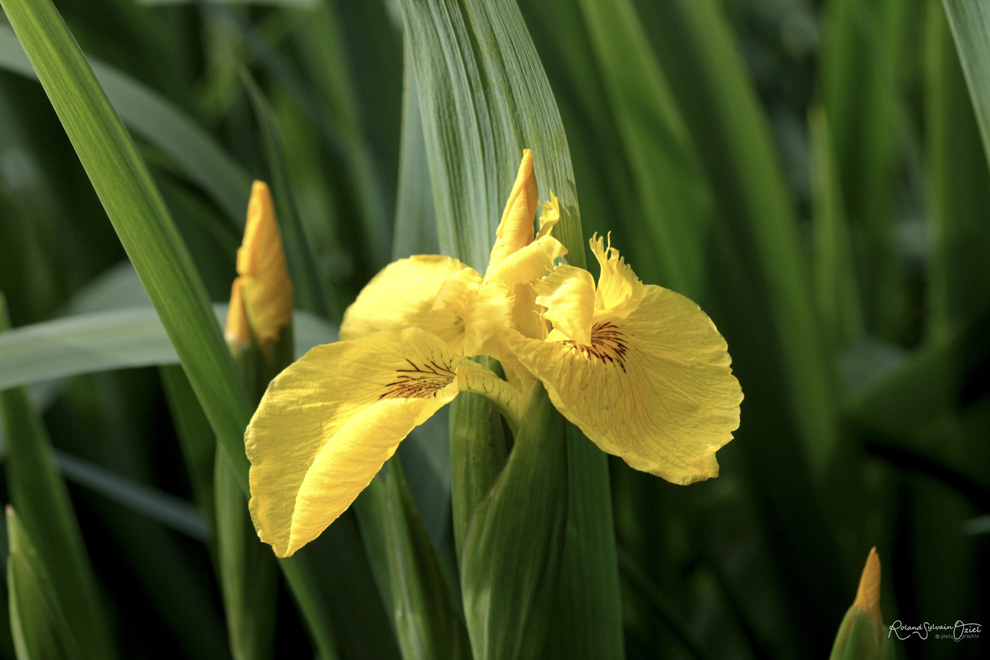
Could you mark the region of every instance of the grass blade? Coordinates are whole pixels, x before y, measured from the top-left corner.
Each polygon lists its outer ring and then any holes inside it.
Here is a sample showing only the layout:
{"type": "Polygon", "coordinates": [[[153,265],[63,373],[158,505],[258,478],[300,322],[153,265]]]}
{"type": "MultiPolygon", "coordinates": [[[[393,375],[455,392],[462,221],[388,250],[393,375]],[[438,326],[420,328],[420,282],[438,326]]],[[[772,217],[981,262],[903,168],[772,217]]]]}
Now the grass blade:
{"type": "Polygon", "coordinates": [[[72,660],[81,660],[89,656],[82,649],[67,618],[65,604],[59,600],[47,570],[48,566],[40,557],[12,507],[8,505],[6,512],[7,533],[10,541],[10,553],[7,566],[7,582],[9,591],[11,627],[18,658],[64,658],[72,660]]]}
{"type": "Polygon", "coordinates": [[[247,462],[240,439],[249,413],[248,403],[209,306],[202,283],[145,166],[121,122],[60,16],[50,3],[40,0],[3,0],[3,6],[92,183],[171,338],[222,445],[243,476],[240,480],[246,491],[247,462]]]}
{"type": "Polygon", "coordinates": [[[975,111],[977,122],[980,128],[985,153],[990,160],[990,76],[986,75],[990,67],[990,6],[980,0],[942,0],[947,15],[975,111]]]}
{"type": "Polygon", "coordinates": [[[826,339],[833,350],[846,347],[861,337],[864,331],[863,315],[855,276],[856,272],[849,232],[844,211],[842,192],[828,124],[823,109],[814,109],[809,116],[812,156],[812,186],[814,246],[814,280],[816,299],[826,339]]]}
{"type": "MultiPolygon", "coordinates": [[[[94,575],[70,501],[68,492],[55,464],[50,442],[25,388],[14,388],[0,391],[0,404],[7,436],[6,468],[10,499],[23,518],[24,534],[32,539],[37,559],[26,558],[30,565],[15,570],[35,571],[39,585],[50,579],[51,594],[65,618],[66,631],[59,631],[59,636],[66,633],[75,641],[73,651],[86,658],[111,658],[115,656],[107,622],[94,575]]],[[[0,295],[0,332],[9,327],[5,300],[0,295]]]]}
{"type": "Polygon", "coordinates": [[[421,115],[419,93],[409,42],[407,37],[404,41],[404,90],[398,186],[392,253],[392,259],[399,259],[415,254],[436,254],[440,251],[424,133],[421,115]]]}
{"type": "Polygon", "coordinates": [[[617,121],[626,159],[630,164],[634,188],[632,193],[640,202],[641,226],[648,234],[660,272],[660,283],[694,299],[701,293],[703,245],[711,225],[712,202],[698,157],[666,80],[652,53],[630,0],[615,0],[610,3],[584,0],[580,5],[607,92],[605,96],[617,121]],[[629,66],[630,62],[642,63],[638,68],[629,66]]]}
{"type": "Polygon", "coordinates": [[[471,658],[470,649],[462,615],[445,576],[405,479],[399,458],[393,456],[384,473],[376,478],[356,503],[362,536],[384,600],[390,608],[398,642],[404,658],[433,658],[442,659],[471,658]]]}
{"type": "MultiPolygon", "coordinates": [[[[18,328],[0,335],[0,388],[33,384],[80,374],[135,367],[177,364],[180,357],[152,307],[138,307],[83,314],[18,328]]],[[[335,341],[337,334],[336,327],[312,315],[296,311],[293,320],[296,354],[302,354],[314,346],[335,341]]],[[[226,304],[213,305],[213,313],[220,322],[227,316],[226,304]]]]}
{"type": "MultiPolygon", "coordinates": [[[[244,169],[225,152],[198,124],[161,96],[113,68],[98,61],[91,61],[93,70],[121,119],[139,135],[169,155],[192,180],[202,187],[234,223],[243,226],[244,202],[250,190],[251,181],[244,169]]],[[[12,29],[0,24],[0,68],[23,76],[36,77],[32,68],[12,29]]]]}
{"type": "MultiPolygon", "coordinates": [[[[252,410],[211,309],[201,281],[144,164],[122,124],[66,26],[52,4],[46,0],[2,0],[2,4],[85,169],[157,311],[231,467],[243,492],[247,493],[248,462],[243,450],[243,434],[252,410]]],[[[306,577],[303,564],[299,560],[280,563],[323,656],[332,657],[334,653],[321,603],[306,577]]]]}
{"type": "Polygon", "coordinates": [[[502,206],[513,182],[523,148],[533,149],[541,199],[547,199],[549,189],[559,196],[562,220],[553,233],[569,249],[568,262],[584,266],[584,246],[567,142],[553,96],[518,8],[506,0],[489,3],[447,0],[402,0],[401,5],[412,48],[414,66],[421,93],[420,99],[442,252],[458,257],[477,270],[484,271],[502,206]]]}
{"type": "Polygon", "coordinates": [[[903,275],[899,253],[893,247],[898,187],[898,151],[902,120],[897,85],[907,58],[902,54],[908,37],[912,4],[894,0],[879,0],[868,4],[854,0],[831,0],[824,15],[829,27],[824,36],[821,61],[822,95],[832,135],[832,146],[841,180],[847,218],[855,233],[868,326],[872,333],[890,339],[899,337],[904,323],[904,297],[897,295],[903,275]]]}
{"type": "MultiPolygon", "coordinates": [[[[928,126],[926,151],[928,158],[934,245],[931,255],[930,319],[929,328],[935,339],[947,337],[955,326],[966,321],[966,315],[981,307],[990,291],[990,272],[985,266],[986,255],[990,253],[990,238],[984,210],[990,207],[990,175],[987,152],[980,148],[980,132],[960,61],[945,14],[940,6],[933,5],[928,7],[927,34],[926,109],[928,126]]],[[[980,69],[984,80],[990,67],[990,52],[986,54],[980,69]]]]}

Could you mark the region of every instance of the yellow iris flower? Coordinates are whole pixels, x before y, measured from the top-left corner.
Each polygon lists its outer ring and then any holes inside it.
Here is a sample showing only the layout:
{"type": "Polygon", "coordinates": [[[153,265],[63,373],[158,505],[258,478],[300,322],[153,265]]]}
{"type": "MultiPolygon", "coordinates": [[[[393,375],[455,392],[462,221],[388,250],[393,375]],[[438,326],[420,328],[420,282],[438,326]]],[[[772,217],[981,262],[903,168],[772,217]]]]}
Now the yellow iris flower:
{"type": "Polygon", "coordinates": [[[526,150],[505,209],[484,277],[454,258],[418,255],[390,264],[369,283],[346,312],[337,343],[316,347],[280,374],[269,387],[245,434],[250,462],[251,513],[261,540],[271,544],[278,556],[288,556],[313,539],[348,508],[410,432],[464,390],[482,394],[495,404],[514,430],[522,423],[530,387],[540,379],[560,412],[605,451],[621,457],[633,467],[682,485],[718,475],[715,451],[728,442],[738,425],[742,391],[731,372],[726,343],[710,320],[692,301],[661,287],[642,284],[614,249],[593,238],[590,245],[602,268],[597,286],[588,271],[555,262],[567,251],[550,233],[560,214],[555,196],[542,207],[539,232],[533,231],[538,189],[530,151],[526,150]],[[501,360],[506,380],[469,358],[482,354],[501,360]]]}

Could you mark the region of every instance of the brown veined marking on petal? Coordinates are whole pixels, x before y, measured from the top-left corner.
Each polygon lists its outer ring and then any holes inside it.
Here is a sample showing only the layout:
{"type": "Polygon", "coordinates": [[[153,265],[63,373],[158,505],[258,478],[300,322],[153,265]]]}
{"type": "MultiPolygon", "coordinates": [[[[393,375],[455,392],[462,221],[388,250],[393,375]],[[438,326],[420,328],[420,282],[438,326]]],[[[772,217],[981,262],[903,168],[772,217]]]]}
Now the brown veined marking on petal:
{"type": "Polygon", "coordinates": [[[577,344],[572,339],[561,342],[589,358],[596,358],[605,363],[612,363],[617,365],[626,373],[625,358],[628,351],[628,345],[626,337],[620,329],[612,322],[608,321],[595,324],[592,329],[590,345],[577,344]]]}
{"type": "Polygon", "coordinates": [[[379,395],[378,399],[407,398],[427,398],[436,396],[436,392],[444,388],[456,378],[456,372],[448,365],[440,365],[433,359],[418,365],[406,357],[406,362],[410,365],[410,369],[396,369],[398,376],[396,380],[385,385],[386,391],[379,395]]]}

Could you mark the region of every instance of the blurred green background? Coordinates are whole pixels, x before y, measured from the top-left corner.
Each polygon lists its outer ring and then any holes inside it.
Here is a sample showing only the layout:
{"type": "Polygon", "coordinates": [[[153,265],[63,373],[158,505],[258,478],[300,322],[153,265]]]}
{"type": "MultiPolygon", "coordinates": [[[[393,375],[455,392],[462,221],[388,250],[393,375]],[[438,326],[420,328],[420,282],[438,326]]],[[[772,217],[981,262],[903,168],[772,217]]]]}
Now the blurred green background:
{"type": "MultiPolygon", "coordinates": [[[[990,12],[978,2],[917,0],[542,0],[518,3],[562,120],[566,144],[574,179],[568,182],[573,232],[607,233],[644,282],[670,287],[698,301],[725,336],[745,398],[736,439],[719,452],[720,478],[688,487],[677,487],[609,460],[624,652],[629,657],[823,657],[829,650],[871,545],[883,561],[882,609],[886,623],[990,622],[990,365],[990,184],[985,137],[990,126],[990,12]]],[[[299,307],[314,321],[297,341],[331,341],[343,311],[366,282],[391,259],[456,245],[438,186],[431,126],[443,125],[429,96],[438,86],[420,79],[421,107],[410,63],[451,56],[405,38],[400,4],[391,0],[275,0],[241,3],[164,0],[56,1],[58,8],[138,145],[214,303],[227,301],[252,177],[272,182],[281,221],[293,226],[286,241],[299,307]]],[[[120,657],[217,658],[231,656],[212,533],[212,456],[192,456],[180,436],[206,432],[183,377],[162,343],[146,296],[67,137],[8,24],[0,24],[0,285],[21,343],[0,343],[1,386],[28,385],[68,486],[120,657]],[[79,354],[94,342],[137,367],[75,376],[102,360],[79,354]],[[148,331],[106,313],[139,307],[148,331]],[[18,350],[55,354],[49,373],[35,359],[18,362],[18,350]]],[[[352,513],[325,533],[311,554],[337,654],[351,658],[400,657],[393,610],[380,593],[352,513]]],[[[429,423],[401,453],[406,479],[447,583],[456,583],[447,431],[445,418],[429,423]]],[[[513,3],[447,2],[408,1],[402,7],[455,27],[515,17],[513,3]]],[[[309,637],[287,589],[279,586],[269,601],[277,611],[272,658],[311,656],[309,637]]],[[[895,642],[901,658],[986,657],[990,632],[979,640],[895,642]]],[[[480,92],[496,123],[507,112],[537,112],[513,105],[525,80],[485,80],[480,92]]],[[[458,229],[491,238],[497,217],[460,217],[458,229]]],[[[0,657],[14,657],[10,628],[0,622],[0,657]]],[[[509,191],[506,186],[490,193],[497,208],[509,191]]],[[[510,174],[519,160],[488,164],[510,174]]]]}

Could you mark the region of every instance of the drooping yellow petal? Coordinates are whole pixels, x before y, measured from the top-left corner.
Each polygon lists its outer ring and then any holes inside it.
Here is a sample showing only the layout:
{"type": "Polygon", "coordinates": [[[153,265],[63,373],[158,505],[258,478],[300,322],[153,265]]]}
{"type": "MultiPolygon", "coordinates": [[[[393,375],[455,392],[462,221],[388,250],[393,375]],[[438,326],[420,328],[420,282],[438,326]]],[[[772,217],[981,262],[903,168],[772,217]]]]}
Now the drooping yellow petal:
{"type": "Polygon", "coordinates": [[[544,318],[553,323],[554,328],[577,344],[590,345],[593,318],[595,309],[595,287],[593,278],[586,270],[568,265],[561,265],[549,276],[536,283],[532,287],[537,294],[536,302],[545,307],[544,318]]]}
{"type": "Polygon", "coordinates": [[[261,346],[266,349],[275,344],[284,328],[290,324],[292,312],[292,289],[286,266],[272,199],[267,184],[256,180],[252,187],[243,242],[237,253],[237,271],[242,284],[241,292],[248,321],[255,337],[261,346]]]}
{"type": "Polygon", "coordinates": [[[490,271],[508,256],[532,242],[534,237],[534,220],[538,199],[538,186],[533,167],[533,158],[530,150],[525,148],[515,182],[508,199],[499,225],[496,232],[496,240],[491,253],[488,269],[490,271]]]}
{"type": "Polygon", "coordinates": [[[460,352],[463,340],[464,326],[459,316],[448,309],[434,306],[438,293],[447,278],[466,268],[460,261],[444,256],[420,255],[390,263],[366,285],[352,305],[346,310],[340,330],[340,340],[353,340],[387,330],[399,330],[410,327],[417,327],[432,332],[452,345],[455,352],[460,352]]]}
{"type": "Polygon", "coordinates": [[[554,405],[604,451],[622,457],[632,468],[658,475],[673,483],[686,484],[718,476],[715,451],[731,440],[732,433],[738,426],[742,391],[731,372],[726,343],[710,320],[693,302],[671,291],[652,285],[644,286],[639,305],[623,318],[596,316],[589,345],[566,341],[536,341],[509,331],[502,340],[524,366],[545,384],[554,405]]]}
{"type": "Polygon", "coordinates": [[[880,589],[881,567],[878,555],[874,546],[869,554],[861,576],[854,605],[860,607],[873,615],[881,626],[880,599],[880,589]]]}
{"type": "Polygon", "coordinates": [[[277,556],[287,557],[312,540],[350,506],[410,431],[455,397],[458,391],[457,368],[459,359],[442,339],[419,328],[382,332],[360,340],[317,346],[279,375],[269,387],[245,433],[246,449],[250,462],[250,511],[260,539],[272,545],[277,556]]]}
{"type": "Polygon", "coordinates": [[[239,278],[235,278],[232,287],[225,329],[225,340],[237,351],[251,340],[251,334],[242,296],[243,281],[239,278]]]}
{"type": "Polygon", "coordinates": [[[607,312],[616,316],[623,317],[637,307],[644,293],[644,286],[630,267],[615,249],[605,245],[602,237],[594,236],[590,242],[591,249],[601,268],[597,289],[596,313],[607,312]]]}

